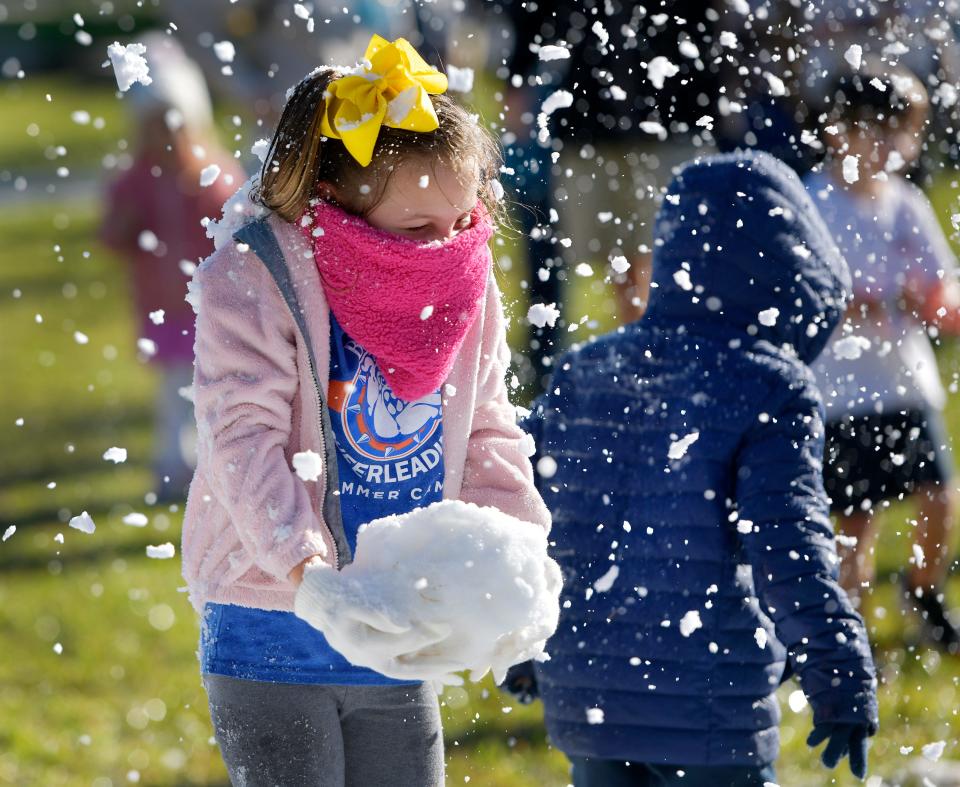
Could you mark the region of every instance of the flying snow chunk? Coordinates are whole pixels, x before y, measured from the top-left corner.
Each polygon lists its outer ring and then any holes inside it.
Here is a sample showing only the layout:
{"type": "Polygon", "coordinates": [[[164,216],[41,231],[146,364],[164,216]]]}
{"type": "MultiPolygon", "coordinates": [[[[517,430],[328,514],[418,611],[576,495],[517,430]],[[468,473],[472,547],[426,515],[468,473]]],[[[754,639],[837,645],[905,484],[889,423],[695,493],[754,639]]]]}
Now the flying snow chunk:
{"type": "Polygon", "coordinates": [[[572,106],[573,102],[573,95],[569,91],[563,90],[557,90],[550,94],[543,102],[541,106],[541,113],[548,116],[558,109],[566,108],[572,106]]]}
{"type": "Polygon", "coordinates": [[[148,523],[148,519],[145,514],[138,512],[132,512],[125,515],[122,519],[123,524],[134,527],[145,527],[148,523]]]}
{"type": "Polygon", "coordinates": [[[71,113],[71,120],[78,125],[86,125],[90,123],[91,118],[89,112],[82,110],[77,110],[71,113]]]}
{"type": "Polygon", "coordinates": [[[609,33],[601,22],[598,20],[592,24],[591,30],[598,38],[602,47],[605,47],[609,41],[609,33]]]}
{"type": "Polygon", "coordinates": [[[118,85],[121,92],[126,92],[136,82],[146,85],[152,84],[152,79],[149,75],[149,68],[143,56],[146,52],[146,47],[140,43],[134,43],[124,46],[117,41],[107,47],[108,56],[113,66],[118,85]]]}
{"type": "Polygon", "coordinates": [[[308,20],[311,15],[310,11],[304,4],[300,3],[295,3],[294,8],[294,12],[297,17],[304,20],[308,20]]]}
{"type": "Polygon", "coordinates": [[[622,274],[626,272],[631,266],[630,262],[622,255],[615,255],[610,262],[615,273],[622,274]]]}
{"type": "Polygon", "coordinates": [[[531,305],[528,311],[527,318],[530,323],[536,327],[540,328],[544,328],[545,326],[554,327],[560,315],[560,310],[556,308],[556,303],[548,304],[535,304],[531,305]]]}
{"type": "Polygon", "coordinates": [[[588,277],[593,275],[593,270],[590,264],[585,262],[581,262],[575,267],[574,272],[579,276],[584,277],[588,277]]]}
{"type": "Polygon", "coordinates": [[[107,461],[111,461],[117,464],[125,462],[128,457],[127,449],[115,446],[108,449],[103,455],[103,459],[107,461]]]}
{"type": "Polygon", "coordinates": [[[232,63],[235,57],[236,52],[234,44],[227,40],[214,43],[213,48],[216,56],[222,63],[232,63]]]}
{"type": "Polygon", "coordinates": [[[2,536],[2,541],[5,542],[14,535],[17,529],[16,525],[12,525],[6,528],[2,536]]]}
{"type": "Polygon", "coordinates": [[[757,627],[754,633],[754,638],[758,647],[761,649],[765,648],[768,640],[768,636],[766,631],[761,627],[757,627]]]}
{"type": "Polygon", "coordinates": [[[611,85],[609,89],[610,89],[611,99],[618,101],[623,101],[627,99],[627,94],[625,90],[620,87],[616,85],[611,85]]]}
{"type": "Polygon", "coordinates": [[[912,550],[916,567],[919,569],[923,567],[925,563],[925,556],[922,547],[918,544],[914,543],[912,546],[912,550]]]}
{"type": "Polygon", "coordinates": [[[859,70],[862,60],[863,49],[861,45],[857,44],[853,44],[844,52],[844,58],[849,65],[855,70],[859,70]]]}
{"type": "Polygon", "coordinates": [[[859,157],[855,155],[846,155],[843,160],[842,165],[842,174],[845,181],[850,184],[856,183],[859,179],[859,157]]]}
{"type": "Polygon", "coordinates": [[[76,529],[86,534],[93,534],[96,528],[94,521],[86,511],[83,511],[80,515],[72,517],[69,521],[69,527],[76,529]]]}
{"type": "Polygon", "coordinates": [[[151,322],[155,325],[160,325],[164,323],[165,319],[165,310],[160,309],[153,311],[149,312],[148,316],[151,322]]]}
{"type": "Polygon", "coordinates": [[[769,90],[771,96],[778,97],[787,95],[787,90],[785,85],[781,78],[764,70],[763,75],[768,82],[769,90]]]}
{"type": "Polygon", "coordinates": [[[808,701],[803,691],[798,689],[791,692],[788,697],[788,705],[794,713],[799,713],[808,705],[808,701]]]}
{"type": "Polygon", "coordinates": [[[169,559],[175,557],[175,548],[173,544],[167,541],[166,543],[154,546],[150,545],[146,546],[146,555],[148,558],[159,559],[169,559]]]}
{"type": "Polygon", "coordinates": [[[448,82],[448,89],[455,92],[468,93],[472,90],[474,82],[474,69],[467,67],[462,68],[447,64],[446,71],[448,82]]]}
{"type": "Polygon", "coordinates": [[[595,725],[603,724],[605,716],[603,709],[599,708],[586,708],[586,718],[588,724],[595,725]]]}
{"type": "Polygon", "coordinates": [[[722,46],[733,49],[738,47],[738,40],[736,34],[731,31],[722,31],[719,36],[719,41],[722,46]]]}
{"type": "Polygon", "coordinates": [[[679,71],[679,67],[664,56],[658,56],[651,59],[647,67],[647,77],[653,86],[658,90],[662,89],[666,79],[675,76],[679,71]]]}
{"type": "Polygon", "coordinates": [[[695,43],[689,39],[685,39],[679,42],[678,49],[681,55],[690,59],[697,59],[700,55],[699,50],[695,43]]]}
{"type": "Polygon", "coordinates": [[[149,230],[142,230],[138,236],[138,245],[141,250],[148,252],[153,252],[159,247],[159,240],[156,235],[156,234],[149,230]]]}
{"type": "Polygon", "coordinates": [[[567,59],[570,57],[570,51],[566,47],[555,45],[546,45],[540,47],[538,54],[540,60],[545,62],[554,60],[567,59]]]}
{"type": "Polygon", "coordinates": [[[761,325],[768,327],[773,327],[776,323],[779,316],[779,309],[772,307],[758,312],[758,319],[761,325]]]}
{"type": "Polygon", "coordinates": [[[85,345],[89,343],[89,337],[81,331],[74,331],[74,339],[76,343],[81,345],[85,345]]]}
{"type": "Polygon", "coordinates": [[[148,357],[154,356],[157,352],[157,347],[156,342],[148,338],[139,338],[137,341],[137,348],[142,354],[148,357]]]}
{"type": "Polygon", "coordinates": [[[210,164],[201,170],[199,183],[201,187],[208,187],[214,184],[221,174],[221,168],[216,164],[210,164]]]}
{"type": "Polygon", "coordinates": [[[420,313],[420,317],[421,321],[425,321],[431,317],[434,311],[434,305],[427,305],[423,307],[420,313]]]}
{"type": "Polygon", "coordinates": [[[843,338],[835,342],[833,346],[833,352],[836,358],[843,360],[856,360],[862,355],[863,351],[868,350],[871,345],[870,341],[864,337],[852,335],[843,338]]]}
{"type": "Polygon", "coordinates": [[[265,163],[267,154],[268,154],[270,147],[270,140],[262,138],[255,141],[251,148],[251,154],[257,157],[261,163],[265,163]]]}
{"type": "Polygon", "coordinates": [[[688,637],[695,631],[703,627],[699,611],[695,610],[688,610],[683,616],[679,622],[679,631],[683,637],[688,637]]]}
{"type": "Polygon", "coordinates": [[[933,762],[938,761],[942,755],[945,748],[946,742],[942,740],[926,744],[921,749],[922,755],[927,759],[933,762]]]}
{"type": "Polygon", "coordinates": [[[675,461],[684,457],[688,449],[698,440],[700,435],[699,431],[695,431],[671,443],[668,450],[668,459],[675,461]]]}
{"type": "Polygon", "coordinates": [[[676,284],[684,291],[688,291],[693,289],[693,285],[688,271],[684,269],[680,269],[673,273],[673,278],[676,284]]]}
{"type": "Polygon", "coordinates": [[[552,456],[542,456],[537,462],[536,469],[539,476],[544,479],[550,479],[556,474],[557,468],[557,462],[552,456]]]}
{"type": "Polygon", "coordinates": [[[294,472],[304,481],[316,481],[322,473],[322,460],[320,455],[310,449],[294,454],[292,461],[294,472]]]}
{"type": "Polygon", "coordinates": [[[638,125],[641,130],[645,133],[657,136],[658,139],[662,141],[666,139],[668,135],[666,128],[660,123],[656,121],[641,121],[638,125]]]}
{"type": "Polygon", "coordinates": [[[418,187],[422,189],[426,189],[429,185],[429,175],[424,174],[419,177],[418,182],[418,187]]]}
{"type": "Polygon", "coordinates": [[[495,201],[499,202],[503,200],[505,192],[502,184],[498,179],[494,179],[489,182],[490,188],[495,201]]]}
{"type": "Polygon", "coordinates": [[[557,624],[562,576],[558,565],[548,556],[545,530],[493,509],[448,499],[401,515],[380,518],[360,527],[354,561],[339,571],[323,566],[311,568],[295,598],[295,613],[325,634],[331,645],[353,663],[372,668],[391,677],[453,683],[463,682],[451,674],[466,669],[475,681],[490,670],[499,683],[510,665],[539,656],[557,624]]]}
{"type": "Polygon", "coordinates": [[[953,227],[958,231],[960,231],[960,213],[955,213],[957,214],[952,214],[950,219],[953,227]]]}
{"type": "Polygon", "coordinates": [[[612,565],[604,574],[593,583],[593,587],[597,593],[605,593],[610,590],[618,577],[620,569],[617,565],[612,565]]]}

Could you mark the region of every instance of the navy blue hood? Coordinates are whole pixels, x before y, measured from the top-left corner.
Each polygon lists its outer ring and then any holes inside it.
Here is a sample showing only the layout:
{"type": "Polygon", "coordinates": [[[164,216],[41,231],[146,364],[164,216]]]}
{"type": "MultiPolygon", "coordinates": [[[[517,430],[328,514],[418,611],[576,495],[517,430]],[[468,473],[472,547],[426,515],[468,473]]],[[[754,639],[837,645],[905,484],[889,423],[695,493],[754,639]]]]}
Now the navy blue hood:
{"type": "Polygon", "coordinates": [[[777,346],[789,345],[808,364],[820,353],[843,313],[851,286],[848,268],[820,214],[793,170],[767,153],[749,152],[711,156],[686,164],[673,180],[656,219],[651,296],[645,319],[660,322],[682,323],[691,333],[733,332],[753,341],[766,340],[777,346]]]}

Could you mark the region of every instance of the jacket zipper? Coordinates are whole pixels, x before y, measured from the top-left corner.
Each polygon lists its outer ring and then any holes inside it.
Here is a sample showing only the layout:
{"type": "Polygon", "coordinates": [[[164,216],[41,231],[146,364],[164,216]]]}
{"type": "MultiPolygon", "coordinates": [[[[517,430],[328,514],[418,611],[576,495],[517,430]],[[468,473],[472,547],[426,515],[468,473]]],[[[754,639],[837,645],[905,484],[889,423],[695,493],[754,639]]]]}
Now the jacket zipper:
{"type": "MultiPolygon", "coordinates": [[[[320,392],[319,379],[311,357],[311,353],[307,351],[306,356],[315,390],[316,398],[318,431],[322,456],[325,464],[327,463],[326,440],[324,432],[322,412],[322,398],[320,392]]],[[[341,567],[339,550],[331,526],[327,523],[324,511],[326,493],[324,489],[324,499],[320,504],[320,512],[324,525],[328,532],[335,559],[335,567],[338,571],[341,567]]],[[[306,340],[294,316],[293,321],[299,337],[306,348],[306,340]]],[[[275,286],[282,299],[286,302],[278,283],[274,280],[275,286]]],[[[325,479],[329,477],[329,469],[327,468],[325,479]]]]}

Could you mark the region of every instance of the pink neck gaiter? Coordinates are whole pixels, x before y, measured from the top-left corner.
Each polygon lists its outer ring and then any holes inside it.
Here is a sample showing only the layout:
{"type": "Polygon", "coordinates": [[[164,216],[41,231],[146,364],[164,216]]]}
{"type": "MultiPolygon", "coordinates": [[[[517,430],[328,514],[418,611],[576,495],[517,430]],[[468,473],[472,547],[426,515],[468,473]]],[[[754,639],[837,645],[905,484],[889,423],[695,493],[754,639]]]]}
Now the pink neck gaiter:
{"type": "Polygon", "coordinates": [[[448,375],[467,332],[480,311],[492,262],[488,242],[493,232],[492,222],[481,204],[474,210],[472,225],[448,241],[425,243],[373,228],[361,218],[321,200],[306,213],[313,221],[299,223],[311,244],[329,306],[343,330],[376,358],[379,367],[395,395],[406,401],[413,401],[437,390],[448,375]]]}

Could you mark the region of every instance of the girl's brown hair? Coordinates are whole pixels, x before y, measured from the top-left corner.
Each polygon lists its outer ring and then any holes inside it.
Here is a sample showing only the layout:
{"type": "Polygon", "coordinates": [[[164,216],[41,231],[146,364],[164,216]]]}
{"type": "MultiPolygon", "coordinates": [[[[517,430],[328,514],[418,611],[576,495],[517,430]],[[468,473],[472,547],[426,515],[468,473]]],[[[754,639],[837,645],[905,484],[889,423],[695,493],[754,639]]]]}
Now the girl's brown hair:
{"type": "Polygon", "coordinates": [[[496,200],[490,185],[497,176],[502,159],[498,145],[489,132],[461,106],[444,94],[430,96],[439,121],[439,128],[430,132],[416,132],[383,126],[380,130],[370,166],[362,167],[352,156],[340,140],[325,138],[320,131],[320,121],[326,109],[325,99],[330,83],[343,74],[332,68],[321,68],[310,74],[294,88],[284,108],[252,198],[291,223],[298,220],[306,210],[311,199],[319,197],[334,199],[332,194],[320,193],[321,183],[336,188],[336,200],[343,209],[361,216],[366,215],[382,201],[391,176],[402,163],[414,159],[427,161],[433,168],[440,164],[470,175],[479,174],[478,195],[492,216],[496,214],[496,200]],[[478,167],[476,172],[466,172],[472,166],[478,167]]]}

